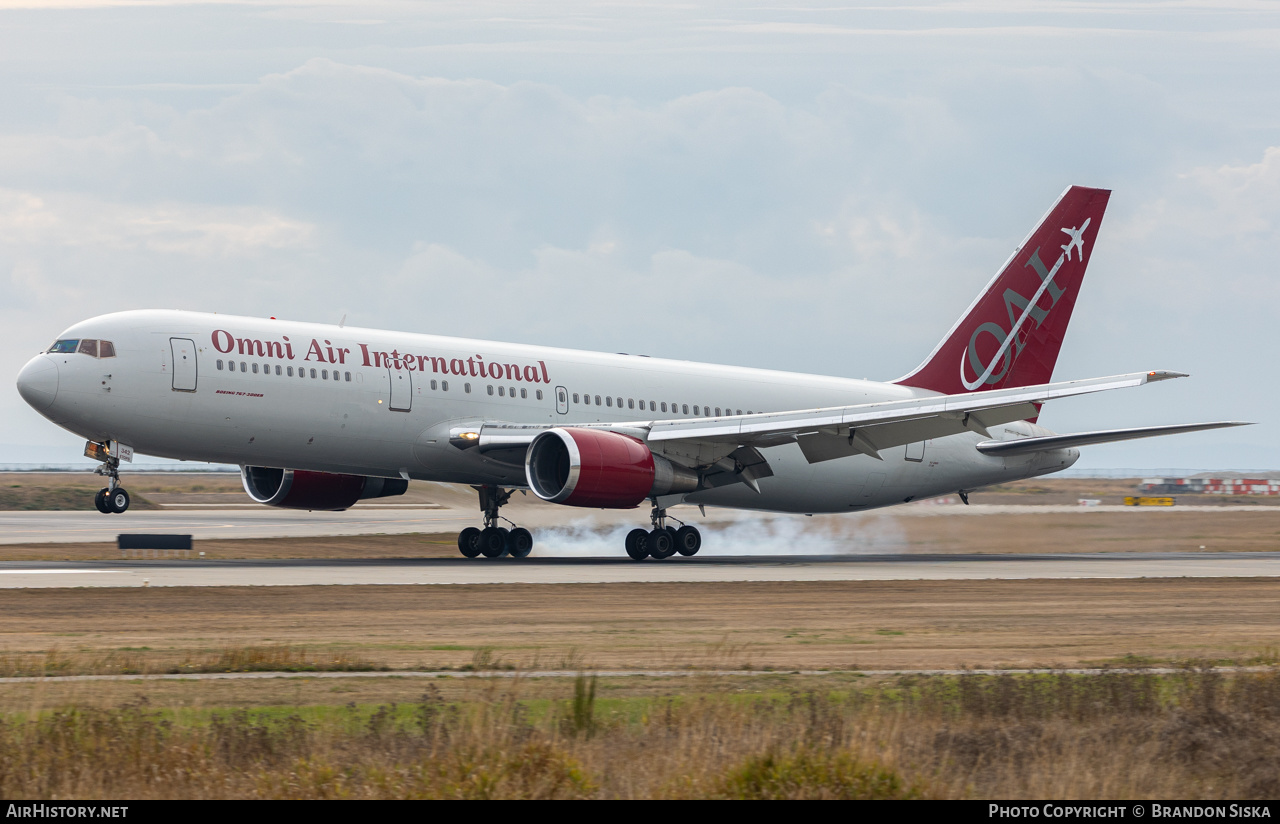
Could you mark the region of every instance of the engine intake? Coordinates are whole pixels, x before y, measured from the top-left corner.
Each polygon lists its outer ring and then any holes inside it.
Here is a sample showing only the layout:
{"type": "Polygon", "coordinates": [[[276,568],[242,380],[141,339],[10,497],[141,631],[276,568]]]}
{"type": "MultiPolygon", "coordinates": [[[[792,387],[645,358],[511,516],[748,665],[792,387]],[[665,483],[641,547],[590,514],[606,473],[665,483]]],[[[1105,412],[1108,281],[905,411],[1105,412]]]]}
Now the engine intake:
{"type": "Polygon", "coordinates": [[[345,510],[359,500],[400,495],[407,491],[408,481],[401,478],[388,478],[275,468],[244,466],[242,470],[242,484],[247,494],[255,502],[280,508],[336,511],[345,510]]]}
{"type": "Polygon", "coordinates": [[[582,428],[553,428],[540,433],[531,443],[526,455],[526,478],[531,489],[543,500],[573,506],[607,508],[633,508],[649,497],[696,490],[700,482],[694,470],[673,464],[663,456],[655,455],[640,439],[614,432],[582,428]]]}

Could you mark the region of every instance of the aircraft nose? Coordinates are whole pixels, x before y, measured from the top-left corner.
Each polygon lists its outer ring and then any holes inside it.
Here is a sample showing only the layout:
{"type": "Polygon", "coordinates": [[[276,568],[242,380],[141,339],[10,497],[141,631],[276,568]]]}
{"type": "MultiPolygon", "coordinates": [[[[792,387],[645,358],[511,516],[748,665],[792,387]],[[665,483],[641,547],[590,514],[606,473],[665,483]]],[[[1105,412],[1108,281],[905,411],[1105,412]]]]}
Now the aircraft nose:
{"type": "Polygon", "coordinates": [[[59,376],[56,362],[44,355],[38,355],[27,363],[18,374],[17,388],[21,396],[31,407],[42,412],[48,409],[54,402],[59,387],[59,376]]]}

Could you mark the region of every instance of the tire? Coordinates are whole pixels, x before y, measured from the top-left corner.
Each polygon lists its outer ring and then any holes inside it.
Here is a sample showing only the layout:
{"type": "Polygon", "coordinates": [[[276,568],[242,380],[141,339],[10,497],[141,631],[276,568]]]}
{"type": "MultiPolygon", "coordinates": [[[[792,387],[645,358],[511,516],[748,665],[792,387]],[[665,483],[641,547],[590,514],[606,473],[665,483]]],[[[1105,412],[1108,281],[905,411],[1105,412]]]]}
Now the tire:
{"type": "Polygon", "coordinates": [[[108,491],[105,487],[96,493],[94,497],[94,502],[95,508],[101,513],[110,515],[112,511],[107,503],[106,498],[108,491]]]}
{"type": "Polygon", "coordinates": [[[675,545],[678,552],[683,556],[690,557],[696,555],[701,546],[701,538],[699,530],[692,526],[686,525],[677,530],[675,541],[675,545]]]}
{"type": "Polygon", "coordinates": [[[109,493],[106,497],[106,502],[112,513],[121,514],[128,510],[130,499],[128,492],[123,487],[117,487],[114,491],[109,493]]]}
{"type": "Polygon", "coordinates": [[[490,527],[481,531],[479,542],[481,554],[488,558],[496,558],[505,555],[508,548],[507,544],[508,532],[505,528],[497,527],[490,527]]]}
{"type": "Polygon", "coordinates": [[[480,555],[480,546],[479,541],[482,531],[474,527],[468,527],[461,531],[457,541],[459,549],[462,555],[468,558],[474,558],[480,555]]]}
{"type": "Polygon", "coordinates": [[[641,561],[650,556],[648,551],[647,542],[649,533],[642,529],[638,528],[630,531],[626,538],[625,545],[628,556],[637,561],[641,561]]]}
{"type": "Polygon", "coordinates": [[[676,553],[675,543],[670,532],[665,529],[660,528],[652,531],[647,536],[646,543],[650,556],[659,560],[665,559],[676,553]]]}
{"type": "Polygon", "coordinates": [[[521,528],[512,529],[508,538],[509,553],[511,557],[518,558],[522,558],[526,557],[531,553],[534,543],[532,534],[527,529],[521,528]]]}

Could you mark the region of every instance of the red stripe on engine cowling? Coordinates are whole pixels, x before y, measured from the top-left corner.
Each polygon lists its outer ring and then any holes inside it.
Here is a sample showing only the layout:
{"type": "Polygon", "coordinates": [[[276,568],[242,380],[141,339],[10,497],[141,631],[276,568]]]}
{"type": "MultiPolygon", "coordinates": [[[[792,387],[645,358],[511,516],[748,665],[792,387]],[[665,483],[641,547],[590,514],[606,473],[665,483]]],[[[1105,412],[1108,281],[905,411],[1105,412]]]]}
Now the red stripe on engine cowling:
{"type": "Polygon", "coordinates": [[[292,485],[284,499],[275,506],[284,508],[314,510],[345,510],[358,501],[364,487],[366,478],[358,475],[336,474],[299,470],[294,470],[292,485]]]}
{"type": "Polygon", "coordinates": [[[583,429],[566,428],[578,448],[580,459],[579,475],[573,492],[561,503],[572,506],[610,508],[633,508],[645,500],[653,487],[655,472],[653,456],[648,447],[638,439],[618,433],[583,429]]]}

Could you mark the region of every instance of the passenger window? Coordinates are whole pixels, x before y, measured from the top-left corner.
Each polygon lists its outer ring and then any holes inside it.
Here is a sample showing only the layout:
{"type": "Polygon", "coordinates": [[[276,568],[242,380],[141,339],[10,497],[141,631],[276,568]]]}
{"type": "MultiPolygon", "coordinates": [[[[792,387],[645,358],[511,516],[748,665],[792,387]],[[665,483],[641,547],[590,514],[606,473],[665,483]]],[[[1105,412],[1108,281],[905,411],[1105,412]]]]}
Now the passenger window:
{"type": "Polygon", "coordinates": [[[256,374],[259,372],[259,367],[257,363],[253,363],[251,368],[253,373],[256,374]]]}
{"type": "Polygon", "coordinates": [[[520,392],[520,397],[523,399],[527,399],[527,389],[521,387],[520,392]]]}
{"type": "MultiPolygon", "coordinates": [[[[657,411],[657,406],[656,402],[650,401],[649,404],[649,408],[651,412],[657,411]]],[[[665,403],[664,406],[665,408],[665,403]]]]}
{"type": "Polygon", "coordinates": [[[446,391],[447,392],[449,388],[448,382],[447,380],[441,382],[442,391],[446,391]]]}
{"type": "Polygon", "coordinates": [[[347,382],[351,382],[352,378],[350,372],[344,372],[344,380],[347,382]]]}
{"type": "Polygon", "coordinates": [[[216,369],[221,372],[224,368],[224,362],[220,359],[216,361],[216,369]]]}
{"type": "Polygon", "coordinates": [[[282,367],[279,365],[275,365],[274,370],[276,376],[282,376],[282,367]]]}
{"type": "Polygon", "coordinates": [[[744,413],[741,412],[743,411],[739,409],[735,411],[735,415],[740,416],[744,413]]]}
{"type": "Polygon", "coordinates": [[[597,406],[601,405],[601,400],[600,396],[595,396],[594,398],[594,402],[597,406]]]}
{"type": "Polygon", "coordinates": [[[271,371],[271,367],[270,364],[263,363],[262,367],[262,371],[264,375],[269,375],[271,371]]]}
{"type": "MultiPolygon", "coordinates": [[[[685,404],[684,406],[683,404],[683,409],[682,413],[685,414],[689,414],[689,408],[687,404],[685,404]]],[[[696,412],[696,405],[695,407],[695,414],[696,412]]]]}
{"type": "Polygon", "coordinates": [[[542,390],[535,390],[536,396],[536,400],[542,401],[541,400],[543,399],[543,394],[542,390]]]}
{"type": "Polygon", "coordinates": [[[96,358],[98,353],[98,341],[94,339],[85,339],[80,342],[78,350],[79,353],[85,354],[96,358]]]}
{"type": "Polygon", "coordinates": [[[468,383],[464,383],[464,392],[466,393],[470,393],[471,391],[471,386],[469,382],[468,383]]]}
{"type": "Polygon", "coordinates": [[[715,416],[720,418],[721,414],[721,408],[717,407],[716,409],[715,407],[715,416]]]}
{"type": "Polygon", "coordinates": [[[434,379],[430,381],[430,387],[432,391],[436,390],[438,385],[436,379],[435,381],[434,379]]]}
{"type": "Polygon", "coordinates": [[[700,406],[695,404],[693,407],[693,413],[695,416],[700,414],[700,406]]]}
{"type": "Polygon", "coordinates": [[[294,375],[294,369],[292,366],[288,366],[287,369],[287,376],[289,377],[293,377],[294,375]]]}
{"type": "Polygon", "coordinates": [[[579,396],[578,393],[574,393],[572,397],[573,401],[575,404],[580,402],[579,396]]]}
{"type": "Polygon", "coordinates": [[[661,402],[660,406],[661,410],[663,413],[667,412],[667,403],[665,402],[661,402]]]}
{"type": "Polygon", "coordinates": [[[606,396],[605,401],[606,399],[606,405],[610,407],[614,406],[613,405],[613,398],[610,396],[606,396]]]}
{"type": "Polygon", "coordinates": [[[327,369],[325,369],[321,371],[322,379],[327,381],[329,377],[329,373],[327,369]]]}
{"type": "Polygon", "coordinates": [[[494,388],[492,385],[488,385],[487,388],[487,394],[491,396],[494,394],[494,388]]]}
{"type": "Polygon", "coordinates": [[[508,395],[513,398],[516,396],[516,389],[513,387],[508,387],[508,395]]]}
{"type": "Polygon", "coordinates": [[[617,405],[619,409],[621,409],[623,405],[623,398],[619,397],[617,399],[617,405]]]}
{"type": "Polygon", "coordinates": [[[78,339],[58,340],[48,351],[48,353],[75,353],[79,343],[78,339]]]}
{"type": "Polygon", "coordinates": [[[313,368],[312,368],[308,371],[310,371],[310,377],[314,380],[317,376],[317,370],[313,368]]]}
{"type": "Polygon", "coordinates": [[[709,407],[704,407],[704,417],[710,417],[711,415],[711,408],[709,407]]]}
{"type": "Polygon", "coordinates": [[[115,352],[113,343],[110,341],[104,340],[100,342],[100,348],[99,357],[104,358],[110,358],[115,357],[115,352]]]}

